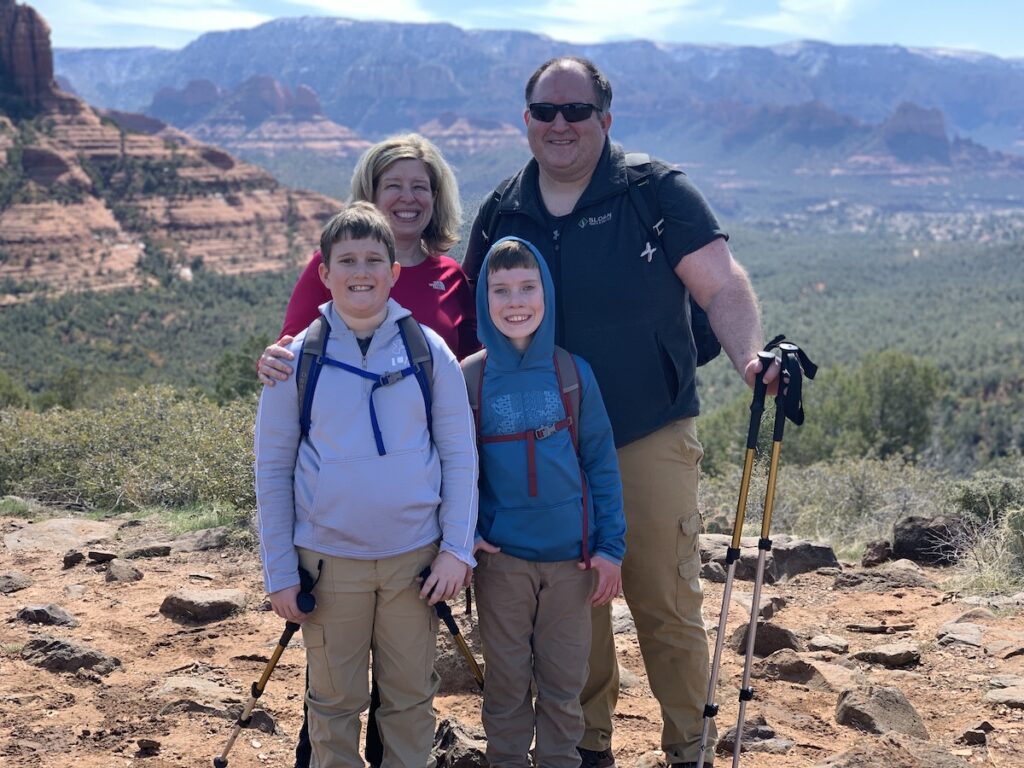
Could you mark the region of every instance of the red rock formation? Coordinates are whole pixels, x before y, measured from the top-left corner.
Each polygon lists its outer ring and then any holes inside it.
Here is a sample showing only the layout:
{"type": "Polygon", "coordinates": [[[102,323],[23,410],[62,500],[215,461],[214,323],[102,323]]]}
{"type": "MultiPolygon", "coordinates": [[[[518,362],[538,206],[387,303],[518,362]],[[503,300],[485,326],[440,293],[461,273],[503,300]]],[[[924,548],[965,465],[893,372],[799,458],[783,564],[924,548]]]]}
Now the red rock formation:
{"type": "Polygon", "coordinates": [[[0,0],[0,93],[15,97],[28,111],[35,111],[54,101],[57,91],[54,79],[52,53],[50,45],[50,28],[33,8],[25,5],[17,5],[15,0],[0,0]]]}
{"type": "MultiPolygon", "coordinates": [[[[53,293],[84,289],[103,290],[141,283],[139,260],[149,246],[161,248],[171,261],[184,265],[198,261],[209,271],[240,273],[293,267],[304,261],[317,240],[322,224],[341,204],[320,194],[286,189],[262,169],[239,161],[221,149],[204,145],[153,118],[117,112],[98,113],[76,98],[40,85],[53,70],[49,58],[32,78],[19,62],[20,91],[6,91],[26,105],[30,94],[38,107],[31,131],[22,125],[23,112],[0,99],[0,167],[9,183],[0,202],[0,283],[13,292],[0,295],[0,304],[25,299],[38,292],[53,293]]],[[[31,9],[14,6],[12,0],[0,0],[0,16],[6,24],[15,12],[20,20],[12,26],[23,30],[32,24],[44,34],[33,38],[34,51],[50,52],[47,26],[31,9]]],[[[9,35],[2,40],[3,55],[26,50],[24,41],[12,47],[9,35]]]]}

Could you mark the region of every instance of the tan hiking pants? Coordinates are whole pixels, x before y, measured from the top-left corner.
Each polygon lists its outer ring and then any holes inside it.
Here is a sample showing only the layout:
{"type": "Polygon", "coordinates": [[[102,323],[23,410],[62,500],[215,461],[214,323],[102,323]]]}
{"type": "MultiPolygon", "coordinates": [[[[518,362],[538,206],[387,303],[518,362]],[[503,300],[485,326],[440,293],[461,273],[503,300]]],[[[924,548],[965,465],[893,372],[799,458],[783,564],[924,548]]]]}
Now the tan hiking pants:
{"type": "MultiPolygon", "coordinates": [[[[627,528],[625,556],[622,567],[624,596],[633,616],[649,682],[662,710],[663,726],[661,742],[668,764],[697,760],[709,674],[708,640],[703,621],[698,538],[701,525],[697,502],[699,464],[703,455],[693,417],[672,423],[618,450],[618,458],[623,484],[627,528]]],[[[580,746],[597,751],[611,746],[612,718],[620,688],[609,606],[593,610],[593,629],[589,678],[581,696],[587,729],[580,746]]],[[[717,736],[712,720],[706,761],[710,762],[717,736]]]]}

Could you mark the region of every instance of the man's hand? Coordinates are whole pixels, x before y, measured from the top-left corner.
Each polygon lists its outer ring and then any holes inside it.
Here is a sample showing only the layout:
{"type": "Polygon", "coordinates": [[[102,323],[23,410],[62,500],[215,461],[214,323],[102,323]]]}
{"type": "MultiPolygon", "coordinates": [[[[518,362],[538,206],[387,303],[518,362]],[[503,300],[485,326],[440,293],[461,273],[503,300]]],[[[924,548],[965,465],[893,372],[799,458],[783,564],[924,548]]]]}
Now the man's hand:
{"type": "Polygon", "coordinates": [[[471,572],[469,566],[459,560],[449,552],[441,552],[435,558],[430,567],[431,573],[423,583],[420,593],[420,598],[428,600],[428,604],[432,606],[441,601],[453,598],[465,583],[467,572],[471,572]]]}
{"type": "Polygon", "coordinates": [[[274,386],[276,381],[285,381],[291,376],[293,369],[285,361],[294,359],[294,354],[284,347],[293,341],[293,336],[285,335],[279,341],[268,346],[258,360],[257,365],[257,374],[260,381],[269,386],[274,386]]]}
{"type": "Polygon", "coordinates": [[[275,614],[287,621],[302,623],[308,615],[299,610],[296,600],[300,590],[299,584],[269,594],[271,606],[275,614]]]}
{"type": "MultiPolygon", "coordinates": [[[[500,548],[492,544],[481,538],[474,541],[474,546],[472,552],[474,557],[480,550],[490,554],[494,554],[500,552],[500,548]]],[[[473,571],[471,568],[467,570],[463,585],[465,587],[470,587],[472,579],[473,571]]]]}
{"type": "MultiPolygon", "coordinates": [[[[777,356],[765,374],[764,381],[767,386],[767,396],[776,396],[778,389],[778,380],[781,366],[777,356]]],[[[753,388],[758,374],[762,368],[762,361],[756,356],[748,362],[744,370],[743,375],[744,380],[749,387],[753,388]]]]}
{"type": "MultiPolygon", "coordinates": [[[[595,555],[591,560],[591,569],[595,571],[597,575],[596,585],[591,596],[591,603],[594,608],[610,603],[621,591],[622,584],[621,577],[621,567],[612,563],[600,555],[595,555]]],[[[586,563],[580,562],[577,567],[582,570],[586,570],[586,563]]]]}

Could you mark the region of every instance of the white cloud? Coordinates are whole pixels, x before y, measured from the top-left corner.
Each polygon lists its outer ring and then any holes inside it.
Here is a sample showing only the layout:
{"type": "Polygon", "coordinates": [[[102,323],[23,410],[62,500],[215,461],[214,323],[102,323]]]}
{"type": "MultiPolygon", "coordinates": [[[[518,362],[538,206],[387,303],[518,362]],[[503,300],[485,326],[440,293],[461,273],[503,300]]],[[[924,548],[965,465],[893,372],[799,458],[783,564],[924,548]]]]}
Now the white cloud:
{"type": "Polygon", "coordinates": [[[821,38],[836,34],[856,13],[861,0],[781,0],[775,13],[731,19],[725,22],[731,25],[773,32],[803,38],[821,38]]]}
{"type": "Polygon", "coordinates": [[[143,6],[132,0],[107,0],[101,3],[90,0],[35,0],[34,5],[52,28],[54,46],[100,45],[104,46],[152,44],[179,45],[203,32],[252,27],[270,20],[271,16],[245,9],[245,0],[154,0],[143,6]],[[127,41],[121,36],[131,28],[131,39],[127,41]]]}
{"type": "Polygon", "coordinates": [[[366,2],[366,0],[285,0],[288,4],[296,6],[298,11],[304,7],[318,10],[334,17],[342,17],[360,20],[380,20],[400,22],[428,22],[440,20],[430,13],[416,0],[389,0],[385,2],[366,2]]]}
{"type": "Polygon", "coordinates": [[[709,8],[700,0],[628,0],[629,12],[623,13],[623,0],[549,0],[542,8],[522,12],[537,20],[536,25],[530,25],[534,30],[558,39],[581,43],[590,43],[626,37],[663,40],[670,28],[685,21],[717,15],[716,8],[709,8]]]}

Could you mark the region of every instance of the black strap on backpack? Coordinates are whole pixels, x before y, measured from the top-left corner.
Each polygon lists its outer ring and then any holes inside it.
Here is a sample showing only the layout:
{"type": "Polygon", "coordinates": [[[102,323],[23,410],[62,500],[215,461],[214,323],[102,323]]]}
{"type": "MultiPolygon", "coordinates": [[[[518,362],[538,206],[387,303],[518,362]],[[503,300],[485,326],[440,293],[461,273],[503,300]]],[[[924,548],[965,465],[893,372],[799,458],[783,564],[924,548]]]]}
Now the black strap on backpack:
{"type": "MultiPolygon", "coordinates": [[[[625,155],[629,195],[632,205],[645,228],[650,231],[655,246],[660,247],[664,256],[669,257],[663,242],[664,221],[654,184],[650,157],[645,153],[632,152],[625,155]]],[[[690,324],[697,352],[697,366],[702,366],[719,355],[721,351],[721,346],[711,327],[709,319],[705,311],[692,297],[687,290],[690,312],[690,324]]],[[[653,253],[652,244],[649,240],[648,249],[653,253]]]]}
{"type": "MultiPolygon", "coordinates": [[[[303,340],[296,380],[300,428],[302,437],[308,437],[313,396],[324,362],[350,370],[348,366],[326,358],[324,353],[331,328],[326,317],[321,314],[309,327],[303,340]]],[[[422,328],[410,314],[397,320],[399,332],[411,361],[410,366],[402,371],[389,372],[380,376],[356,369],[351,370],[359,375],[379,380],[374,389],[395,383],[410,374],[415,376],[423,396],[428,430],[432,436],[432,354],[422,328]]],[[[374,424],[379,453],[383,454],[382,440],[379,436],[379,431],[374,424]]],[[[371,397],[371,420],[375,421],[371,397]]]]}
{"type": "Polygon", "coordinates": [[[478,443],[527,440],[529,496],[537,495],[535,464],[533,442],[547,437],[563,429],[568,429],[577,458],[579,468],[582,497],[582,547],[581,558],[588,569],[591,561],[589,547],[588,485],[582,463],[579,440],[579,431],[581,400],[581,389],[579,371],[574,358],[566,349],[555,345],[553,358],[556,375],[566,418],[561,421],[532,430],[505,435],[485,436],[481,433],[481,406],[484,372],[487,356],[484,348],[464,359],[461,365],[475,422],[478,443]]]}
{"type": "MultiPolygon", "coordinates": [[[[653,242],[648,241],[648,247],[653,256],[655,246],[659,247],[667,258],[662,237],[664,221],[654,185],[651,160],[648,154],[632,152],[625,155],[629,198],[643,226],[650,231],[653,242]]],[[[706,312],[688,293],[690,313],[690,324],[697,352],[697,366],[702,366],[719,355],[721,351],[720,343],[715,335],[706,312]]],[[[499,218],[499,206],[501,198],[516,176],[512,176],[502,181],[495,189],[481,211],[483,225],[481,234],[489,246],[493,244],[499,218]]]]}

